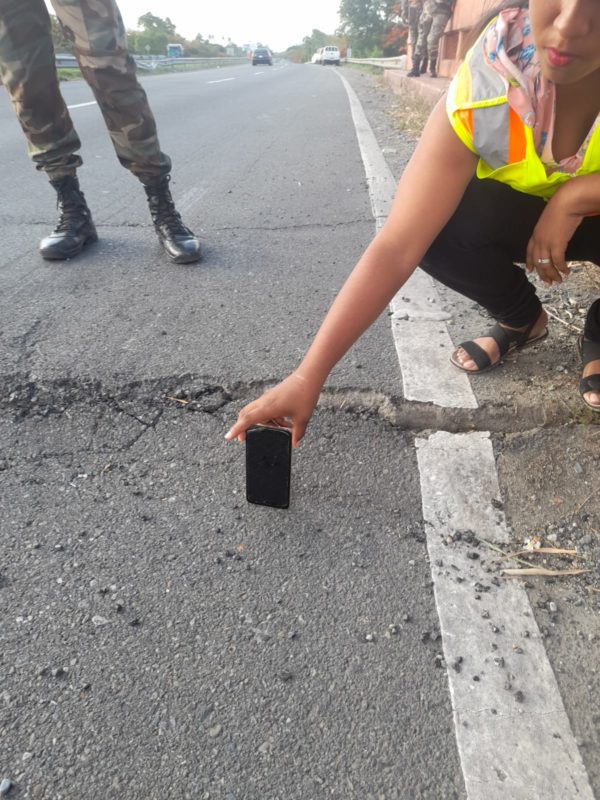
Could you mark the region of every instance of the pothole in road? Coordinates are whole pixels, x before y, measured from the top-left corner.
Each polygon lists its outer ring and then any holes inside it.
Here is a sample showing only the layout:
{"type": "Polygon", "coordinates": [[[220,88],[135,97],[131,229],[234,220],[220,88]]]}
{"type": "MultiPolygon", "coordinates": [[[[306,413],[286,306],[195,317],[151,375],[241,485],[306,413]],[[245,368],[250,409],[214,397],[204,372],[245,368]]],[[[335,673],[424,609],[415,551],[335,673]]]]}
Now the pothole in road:
{"type": "MultiPolygon", "coordinates": [[[[67,413],[70,408],[79,404],[108,406],[130,415],[143,425],[151,426],[157,423],[157,413],[170,406],[191,412],[214,414],[230,408],[232,417],[240,406],[254,399],[274,383],[263,381],[226,385],[205,376],[184,375],[120,383],[113,385],[91,380],[63,379],[44,381],[21,374],[6,377],[4,393],[0,397],[0,410],[13,416],[16,421],[33,416],[42,417],[67,413]]],[[[599,424],[599,420],[578,405],[571,407],[565,403],[531,403],[521,398],[472,409],[438,407],[432,404],[407,401],[402,398],[362,389],[325,387],[319,402],[320,408],[352,415],[374,415],[393,427],[417,433],[434,430],[445,430],[449,432],[489,431],[499,433],[517,433],[539,428],[552,428],[570,424],[599,424]]]]}

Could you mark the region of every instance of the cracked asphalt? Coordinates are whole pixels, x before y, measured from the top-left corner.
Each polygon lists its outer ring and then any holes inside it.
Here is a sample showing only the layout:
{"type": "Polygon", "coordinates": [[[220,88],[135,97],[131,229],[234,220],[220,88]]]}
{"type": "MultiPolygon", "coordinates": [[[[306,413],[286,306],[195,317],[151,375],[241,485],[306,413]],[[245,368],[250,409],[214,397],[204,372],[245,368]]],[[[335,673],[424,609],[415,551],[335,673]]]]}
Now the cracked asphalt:
{"type": "MultiPolygon", "coordinates": [[[[414,436],[433,430],[493,430],[508,516],[519,535],[533,517],[557,529],[597,486],[597,440],[592,429],[575,426],[563,404],[542,408],[525,394],[510,409],[491,401],[472,413],[405,404],[387,317],[381,318],[334,371],[304,445],[293,455],[292,507],[287,513],[245,503],[242,447],[224,444],[223,435],[240,406],[299,360],[341,282],[373,234],[373,220],[345,94],[333,70],[287,67],[265,75],[244,67],[231,69],[232,82],[208,87],[205,73],[156,77],[145,82],[159,125],[162,147],[174,157],[173,193],[188,224],[202,236],[205,258],[197,268],[170,265],[157,248],[140,187],[117,165],[95,106],[72,111],[84,145],[81,179],[102,240],[73,263],[45,264],[36,256],[37,241],[54,223],[53,199],[29,163],[5,96],[0,94],[0,127],[13,193],[0,199],[4,246],[0,260],[0,609],[0,775],[13,781],[9,797],[78,800],[97,798],[222,800],[433,800],[466,798],[456,746],[421,514],[414,436]],[[521,480],[525,450],[530,471],[547,465],[550,446],[553,475],[582,467],[583,479],[555,486],[521,480]]],[[[550,656],[592,781],[600,786],[596,604],[583,583],[558,591],[558,611],[548,616],[547,600],[556,597],[555,584],[530,589],[548,636],[550,656]]],[[[405,162],[414,146],[409,136],[394,131],[386,110],[392,99],[373,78],[348,71],[382,146],[393,147],[393,169],[405,162]]],[[[582,531],[598,530],[597,503],[572,514],[582,531]]],[[[63,88],[70,104],[88,100],[86,85],[74,83],[63,88]]]]}

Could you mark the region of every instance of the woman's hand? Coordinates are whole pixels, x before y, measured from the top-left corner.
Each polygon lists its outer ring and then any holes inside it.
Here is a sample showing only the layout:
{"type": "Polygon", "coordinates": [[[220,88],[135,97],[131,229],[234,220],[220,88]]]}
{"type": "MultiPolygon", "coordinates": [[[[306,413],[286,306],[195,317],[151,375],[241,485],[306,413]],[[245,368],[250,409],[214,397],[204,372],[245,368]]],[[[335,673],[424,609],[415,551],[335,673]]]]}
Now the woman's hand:
{"type": "Polygon", "coordinates": [[[245,441],[245,432],[251,425],[273,423],[292,428],[292,446],[296,447],[304,435],[307,426],[318,400],[322,385],[298,373],[294,372],[276,386],[264,393],[261,397],[247,405],[241,410],[235,423],[224,437],[229,441],[237,438],[241,442],[245,441]]]}
{"type": "Polygon", "coordinates": [[[536,270],[538,274],[546,286],[550,286],[554,283],[560,283],[571,273],[564,257],[568,244],[582,220],[582,215],[570,210],[568,186],[570,182],[566,182],[548,202],[537,223],[528,244],[526,266],[528,271],[536,270]]]}

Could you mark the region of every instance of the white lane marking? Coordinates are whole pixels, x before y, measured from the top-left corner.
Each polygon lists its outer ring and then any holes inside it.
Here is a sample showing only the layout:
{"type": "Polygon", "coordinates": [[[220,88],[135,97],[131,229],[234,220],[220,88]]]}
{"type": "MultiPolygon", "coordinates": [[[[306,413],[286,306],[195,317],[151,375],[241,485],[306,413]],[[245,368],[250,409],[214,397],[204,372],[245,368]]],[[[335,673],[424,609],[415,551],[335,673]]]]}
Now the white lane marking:
{"type": "Polygon", "coordinates": [[[480,558],[472,561],[466,553],[473,548],[463,543],[445,545],[448,535],[469,531],[496,544],[509,541],[503,512],[492,504],[500,498],[492,445],[488,433],[456,434],[440,432],[416,442],[428,547],[454,713],[456,736],[469,800],[593,800],[593,793],[524,587],[510,579],[501,578],[493,584],[482,562],[493,557],[492,551],[478,550],[480,558]],[[523,692],[522,702],[517,701],[519,691],[523,692]]]}
{"type": "MultiPolygon", "coordinates": [[[[477,408],[477,402],[467,374],[456,369],[449,362],[452,344],[445,320],[451,316],[441,310],[441,302],[432,279],[420,270],[416,270],[404,287],[392,301],[392,334],[401,365],[404,395],[406,399],[432,403],[442,406],[477,408]],[[430,320],[433,308],[440,313],[434,326],[421,324],[422,320],[430,320]],[[400,318],[410,303],[411,311],[404,320],[400,318]],[[409,303],[401,298],[409,298],[409,303]]],[[[396,189],[396,182],[387,164],[358,99],[352,88],[344,77],[336,70],[345,87],[349,100],[365,170],[377,231],[381,228],[388,216],[396,189]]]]}
{"type": "Polygon", "coordinates": [[[432,279],[421,270],[417,269],[392,301],[392,333],[401,369],[404,395],[407,400],[432,403],[442,407],[477,408],[478,404],[467,375],[452,366],[449,359],[454,347],[445,320],[450,319],[451,314],[443,308],[438,291],[432,279]]]}
{"type": "Polygon", "coordinates": [[[372,208],[377,230],[382,227],[389,213],[396,188],[396,182],[380,150],[379,146],[365,115],[359,100],[351,86],[341,73],[336,70],[335,72],[341,80],[347,92],[361,154],[364,165],[372,208]]]}
{"type": "Polygon", "coordinates": [[[233,78],[227,78],[209,81],[207,81],[207,84],[216,84],[224,82],[232,81],[236,79],[236,78],[231,77],[233,78]]]}
{"type": "Polygon", "coordinates": [[[201,200],[208,192],[208,186],[204,185],[194,186],[183,193],[177,200],[177,207],[180,213],[184,216],[193,211],[194,207],[198,205],[201,200]]]}
{"type": "MultiPolygon", "coordinates": [[[[526,592],[518,583],[501,582],[492,584],[479,559],[468,559],[465,548],[443,546],[448,533],[470,530],[489,541],[505,543],[509,538],[504,515],[493,504],[501,498],[489,433],[453,434],[438,432],[426,440],[416,440],[423,509],[437,607],[449,677],[457,744],[469,800],[593,800],[593,795],[526,592]],[[516,701],[516,691],[523,691],[523,704],[516,701]],[[459,673],[451,667],[462,656],[459,673]],[[483,609],[490,612],[489,620],[482,616],[483,609]],[[478,593],[474,583],[482,584],[478,593]]],[[[444,324],[445,315],[429,277],[418,271],[392,301],[393,325],[403,324],[402,345],[398,347],[402,371],[425,367],[425,359],[435,359],[432,331],[444,324]]],[[[381,227],[395,191],[393,180],[354,92],[340,74],[348,93],[368,180],[377,228],[381,227]]],[[[450,340],[444,336],[436,342],[446,348],[450,340]]],[[[405,392],[412,387],[417,384],[405,378],[405,392]]],[[[451,405],[442,394],[440,405],[451,405]]]]}
{"type": "Polygon", "coordinates": [[[97,105],[97,101],[91,101],[82,103],[70,105],[67,106],[68,109],[72,109],[95,105],[97,105]]]}

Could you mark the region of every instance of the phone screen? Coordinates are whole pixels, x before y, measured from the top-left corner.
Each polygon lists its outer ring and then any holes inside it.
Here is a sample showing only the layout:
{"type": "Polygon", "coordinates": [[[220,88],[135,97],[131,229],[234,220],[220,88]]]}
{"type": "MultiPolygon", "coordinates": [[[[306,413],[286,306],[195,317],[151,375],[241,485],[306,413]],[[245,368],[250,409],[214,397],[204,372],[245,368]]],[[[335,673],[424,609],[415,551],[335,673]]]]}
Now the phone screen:
{"type": "Polygon", "coordinates": [[[291,467],[291,431],[287,429],[267,426],[253,426],[246,431],[246,494],[248,502],[280,508],[289,508],[291,467]]]}

